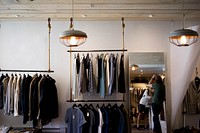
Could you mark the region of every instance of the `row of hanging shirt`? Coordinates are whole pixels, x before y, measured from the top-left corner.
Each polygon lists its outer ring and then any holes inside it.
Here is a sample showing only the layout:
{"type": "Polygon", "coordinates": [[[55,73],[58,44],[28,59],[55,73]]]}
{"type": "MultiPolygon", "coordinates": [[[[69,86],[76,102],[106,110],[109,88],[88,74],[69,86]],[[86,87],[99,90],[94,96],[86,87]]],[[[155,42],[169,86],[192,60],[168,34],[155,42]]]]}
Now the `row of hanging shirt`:
{"type": "Polygon", "coordinates": [[[104,103],[101,107],[97,104],[96,108],[94,108],[92,104],[88,105],[87,104],[83,105],[79,104],[79,105],[74,104],[73,106],[67,109],[65,119],[67,126],[67,131],[70,133],[127,133],[128,131],[128,124],[129,126],[128,119],[128,114],[122,103],[119,107],[116,103],[113,105],[109,104],[105,106],[104,103]]]}
{"type": "Polygon", "coordinates": [[[27,121],[32,121],[33,123],[33,127],[39,126],[40,127],[47,124],[53,119],[58,117],[58,104],[57,89],[55,83],[56,82],[53,78],[48,75],[41,75],[36,74],[32,76],[23,74],[24,75],[18,74],[20,75],[14,74],[7,75],[2,74],[0,78],[0,109],[4,109],[5,115],[9,115],[13,114],[13,116],[17,117],[21,115],[22,117],[23,115],[23,124],[27,124],[27,121]],[[40,121],[39,125],[38,126],[38,121],[40,121]]]}
{"type": "Polygon", "coordinates": [[[113,92],[124,93],[125,93],[125,87],[124,66],[124,56],[122,53],[120,58],[118,54],[116,54],[116,55],[112,53],[108,54],[109,53],[103,54],[97,54],[94,58],[94,55],[87,53],[85,57],[85,55],[79,56],[79,53],[75,54],[74,53],[73,72],[73,87],[72,92],[75,98],[76,98],[80,95],[85,93],[89,93],[89,95],[93,95],[96,90],[96,93],[99,93],[101,98],[105,98],[105,96],[111,96],[113,92]]]}

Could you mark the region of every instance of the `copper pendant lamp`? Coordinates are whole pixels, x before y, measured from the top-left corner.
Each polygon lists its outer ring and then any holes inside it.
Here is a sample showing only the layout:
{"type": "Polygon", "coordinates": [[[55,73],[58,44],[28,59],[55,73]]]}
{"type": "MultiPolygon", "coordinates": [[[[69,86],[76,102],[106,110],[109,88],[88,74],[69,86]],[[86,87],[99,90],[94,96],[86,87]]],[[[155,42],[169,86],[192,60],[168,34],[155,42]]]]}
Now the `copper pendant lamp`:
{"type": "Polygon", "coordinates": [[[59,38],[61,43],[68,47],[75,47],[80,45],[86,42],[87,36],[88,35],[84,32],[79,30],[75,30],[73,24],[74,8],[74,0],[72,0],[72,17],[70,19],[70,25],[69,30],[64,31],[60,34],[59,38]]]}
{"type": "Polygon", "coordinates": [[[169,36],[169,41],[173,44],[180,47],[183,46],[189,46],[195,43],[196,41],[197,43],[198,37],[198,33],[195,31],[190,29],[186,29],[184,28],[185,22],[184,4],[184,0],[183,1],[183,27],[182,29],[176,30],[170,33],[169,36]]]}

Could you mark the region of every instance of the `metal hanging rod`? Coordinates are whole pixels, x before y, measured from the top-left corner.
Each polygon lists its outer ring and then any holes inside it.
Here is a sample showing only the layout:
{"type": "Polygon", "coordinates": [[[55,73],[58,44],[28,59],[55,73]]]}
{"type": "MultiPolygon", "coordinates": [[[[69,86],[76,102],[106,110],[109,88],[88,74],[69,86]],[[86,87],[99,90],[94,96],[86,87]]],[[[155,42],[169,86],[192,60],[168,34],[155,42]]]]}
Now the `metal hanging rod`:
{"type": "Polygon", "coordinates": [[[0,67],[0,72],[39,72],[48,73],[52,73],[55,71],[47,70],[21,70],[11,69],[13,70],[5,69],[1,69],[0,67]]]}
{"type": "Polygon", "coordinates": [[[114,50],[69,50],[66,52],[116,52],[123,51],[121,52],[126,51],[128,50],[126,49],[116,49],[114,50]]]}
{"type": "Polygon", "coordinates": [[[67,100],[67,102],[125,102],[125,100],[67,100]]]}

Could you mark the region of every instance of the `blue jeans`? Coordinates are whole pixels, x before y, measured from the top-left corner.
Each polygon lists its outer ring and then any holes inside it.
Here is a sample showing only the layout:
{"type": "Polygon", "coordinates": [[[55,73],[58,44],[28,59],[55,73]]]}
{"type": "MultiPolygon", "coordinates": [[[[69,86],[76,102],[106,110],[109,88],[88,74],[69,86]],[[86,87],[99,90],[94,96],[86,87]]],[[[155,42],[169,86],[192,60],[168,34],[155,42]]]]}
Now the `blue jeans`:
{"type": "Polygon", "coordinates": [[[153,131],[157,133],[162,133],[160,122],[159,117],[159,113],[160,115],[161,109],[162,109],[160,105],[153,103],[152,104],[153,117],[154,127],[153,131]]]}

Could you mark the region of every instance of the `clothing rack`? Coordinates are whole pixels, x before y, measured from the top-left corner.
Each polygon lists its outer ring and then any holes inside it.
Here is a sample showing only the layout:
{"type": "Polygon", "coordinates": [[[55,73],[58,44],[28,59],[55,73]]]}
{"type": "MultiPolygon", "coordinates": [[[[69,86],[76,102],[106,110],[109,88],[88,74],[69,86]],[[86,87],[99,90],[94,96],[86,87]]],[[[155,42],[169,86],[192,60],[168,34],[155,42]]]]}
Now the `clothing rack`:
{"type": "Polygon", "coordinates": [[[121,52],[119,51],[123,52],[123,56],[124,54],[124,52],[129,50],[123,48],[125,47],[124,44],[124,30],[125,26],[124,22],[124,18],[123,17],[121,18],[122,22],[122,35],[123,39],[122,44],[122,49],[103,49],[95,50],[97,49],[93,50],[95,49],[87,50],[72,50],[72,48],[71,46],[69,50],[66,51],[70,53],[70,89],[69,100],[66,101],[69,102],[121,102],[125,101],[125,96],[123,93],[123,97],[122,100],[73,100],[72,97],[72,78],[71,80],[72,74],[72,53],[75,52],[121,52]]]}
{"type": "Polygon", "coordinates": [[[0,72],[40,72],[47,73],[51,73],[55,72],[51,70],[23,70],[9,69],[11,70],[7,69],[1,69],[0,67],[0,72]]]}
{"type": "MultiPolygon", "coordinates": [[[[72,72],[71,74],[72,70],[71,66],[72,62],[72,56],[71,54],[74,52],[117,52],[122,51],[124,55],[124,51],[126,51],[128,50],[123,48],[123,49],[108,50],[110,49],[93,50],[72,50],[71,46],[70,48],[71,49],[66,51],[70,53],[70,92],[69,97],[70,97],[68,101],[67,99],[67,102],[110,102],[110,100],[72,100],[72,78],[71,80],[72,72]]],[[[121,100],[112,100],[115,102],[121,102],[126,100],[124,100],[125,98],[123,93],[123,95],[123,99],[121,100]]]]}
{"type": "Polygon", "coordinates": [[[126,49],[120,49],[110,50],[106,49],[108,50],[69,50],[66,52],[117,52],[122,51],[123,52],[128,50],[126,49]]]}
{"type": "Polygon", "coordinates": [[[96,100],[67,100],[67,102],[125,102],[125,100],[98,100],[94,99],[96,100]]]}

